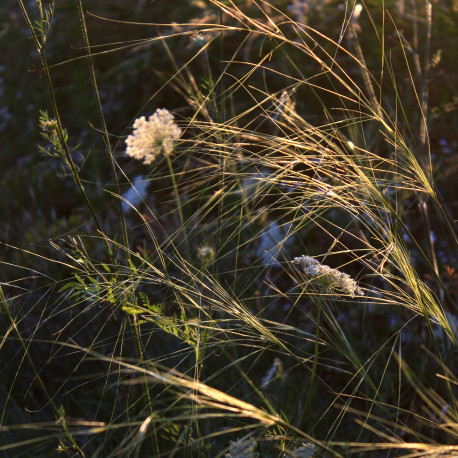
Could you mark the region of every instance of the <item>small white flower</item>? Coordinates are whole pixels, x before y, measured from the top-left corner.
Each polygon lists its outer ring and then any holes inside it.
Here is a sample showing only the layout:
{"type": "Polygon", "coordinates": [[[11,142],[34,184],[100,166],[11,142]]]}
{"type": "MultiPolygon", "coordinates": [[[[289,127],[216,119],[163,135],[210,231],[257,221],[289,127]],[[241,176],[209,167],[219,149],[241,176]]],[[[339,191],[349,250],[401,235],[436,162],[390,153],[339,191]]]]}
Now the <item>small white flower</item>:
{"type": "Polygon", "coordinates": [[[363,9],[363,6],[359,3],[355,5],[353,13],[351,19],[351,21],[355,24],[357,23],[360,15],[363,9]]]}
{"type": "Polygon", "coordinates": [[[300,257],[294,257],[294,263],[300,265],[305,273],[310,277],[316,280],[330,288],[337,286],[337,288],[352,296],[359,295],[364,295],[364,293],[355,280],[352,279],[348,274],[341,272],[337,269],[333,269],[326,265],[321,264],[313,258],[308,256],[303,255],[300,257]]]}
{"type": "Polygon", "coordinates": [[[127,149],[126,154],[138,160],[143,160],[144,164],[150,164],[160,153],[169,154],[173,151],[175,143],[181,135],[181,130],[175,122],[172,114],[166,109],[158,109],[147,121],[144,116],[137,118],[133,125],[134,131],[126,140],[127,149]]]}
{"type": "Polygon", "coordinates": [[[55,133],[55,131],[57,131],[58,124],[56,119],[50,118],[51,119],[42,120],[41,125],[43,131],[51,133],[55,133]]]}
{"type": "Polygon", "coordinates": [[[215,258],[215,252],[213,248],[210,246],[204,245],[200,247],[199,247],[197,251],[197,256],[198,258],[204,266],[206,266],[212,262],[215,258]]]}

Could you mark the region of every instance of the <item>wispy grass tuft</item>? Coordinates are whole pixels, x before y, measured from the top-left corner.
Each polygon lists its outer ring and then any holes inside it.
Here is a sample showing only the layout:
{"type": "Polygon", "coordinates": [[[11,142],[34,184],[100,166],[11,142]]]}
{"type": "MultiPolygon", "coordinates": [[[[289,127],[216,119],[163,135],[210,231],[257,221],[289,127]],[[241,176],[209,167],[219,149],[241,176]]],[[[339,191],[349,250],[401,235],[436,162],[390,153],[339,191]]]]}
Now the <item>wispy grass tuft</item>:
{"type": "Polygon", "coordinates": [[[0,426],[0,452],[28,456],[56,452],[76,456],[221,456],[236,457],[457,456],[456,354],[458,317],[455,263],[457,242],[448,185],[442,180],[447,153],[433,153],[436,136],[429,106],[438,98],[429,91],[432,75],[440,64],[434,39],[435,10],[445,3],[395,2],[385,5],[347,1],[300,2],[230,1],[191,2],[183,7],[183,22],[148,23],[149,12],[170,15],[160,3],[119,6],[119,13],[80,1],[66,9],[17,1],[40,60],[40,72],[48,86],[49,106],[39,106],[40,154],[56,169],[72,200],[69,212],[79,217],[60,216],[47,241],[29,239],[34,247],[7,239],[1,245],[9,256],[1,262],[7,274],[0,287],[2,317],[0,347],[4,360],[0,426]],[[70,68],[78,68],[89,81],[78,90],[92,94],[94,119],[88,117],[82,143],[59,83],[70,68]],[[56,57],[59,17],[68,13],[82,32],[82,45],[56,57]],[[421,38],[418,23],[427,24],[425,36],[421,38]]]}

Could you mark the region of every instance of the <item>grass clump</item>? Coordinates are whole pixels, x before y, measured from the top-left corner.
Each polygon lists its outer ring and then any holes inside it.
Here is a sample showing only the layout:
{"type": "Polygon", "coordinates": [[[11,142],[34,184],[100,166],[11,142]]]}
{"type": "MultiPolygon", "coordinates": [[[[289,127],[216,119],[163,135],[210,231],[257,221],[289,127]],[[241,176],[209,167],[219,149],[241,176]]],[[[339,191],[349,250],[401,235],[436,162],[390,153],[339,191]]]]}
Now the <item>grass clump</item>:
{"type": "Polygon", "coordinates": [[[18,2],[10,9],[21,18],[40,60],[30,57],[42,78],[28,77],[42,92],[29,95],[34,111],[28,133],[32,149],[25,165],[31,176],[28,187],[15,184],[19,196],[28,193],[39,217],[33,216],[23,196],[16,201],[17,220],[2,226],[2,261],[0,350],[2,357],[0,452],[7,456],[44,456],[54,453],[76,456],[227,456],[234,457],[457,456],[456,347],[457,343],[455,203],[451,184],[455,101],[447,87],[439,93],[433,83],[450,65],[439,47],[457,13],[444,2],[297,2],[220,1],[158,4],[111,2],[109,6],[66,3],[18,2]],[[64,83],[68,75],[80,75],[74,82],[64,83]],[[149,23],[150,14],[167,20],[149,23]]]}

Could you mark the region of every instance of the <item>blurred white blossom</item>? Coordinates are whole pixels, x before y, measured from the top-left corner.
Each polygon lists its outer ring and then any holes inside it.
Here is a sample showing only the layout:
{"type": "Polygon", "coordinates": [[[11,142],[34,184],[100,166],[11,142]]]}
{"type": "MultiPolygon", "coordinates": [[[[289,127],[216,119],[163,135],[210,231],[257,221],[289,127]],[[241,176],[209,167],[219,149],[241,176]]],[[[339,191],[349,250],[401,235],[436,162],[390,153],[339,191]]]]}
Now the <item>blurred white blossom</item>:
{"type": "Polygon", "coordinates": [[[300,257],[294,257],[294,263],[300,265],[305,273],[311,278],[316,280],[328,289],[332,289],[336,287],[345,293],[352,296],[359,295],[364,295],[364,293],[357,283],[348,274],[341,272],[326,265],[321,264],[313,258],[308,256],[303,255],[300,257]]]}
{"type": "Polygon", "coordinates": [[[357,24],[361,13],[363,9],[363,6],[359,3],[355,5],[351,19],[352,23],[355,25],[357,24]]]}
{"type": "Polygon", "coordinates": [[[257,445],[256,441],[252,438],[247,439],[238,439],[236,442],[230,441],[230,446],[229,453],[225,453],[227,458],[255,458],[260,455],[255,451],[257,445]]]}
{"type": "Polygon", "coordinates": [[[306,22],[307,14],[309,11],[310,7],[307,1],[303,0],[292,0],[292,3],[288,6],[288,10],[294,15],[297,22],[304,23],[306,22]]]}
{"type": "Polygon", "coordinates": [[[213,248],[211,246],[203,245],[198,248],[197,252],[197,256],[203,266],[206,266],[212,262],[215,258],[215,252],[213,248]]]}
{"type": "Polygon", "coordinates": [[[308,444],[303,443],[301,447],[296,448],[290,452],[285,456],[288,458],[310,458],[316,456],[317,451],[317,447],[313,444],[308,443],[308,444]]]}
{"type": "Polygon", "coordinates": [[[138,160],[143,160],[144,164],[150,164],[156,157],[162,153],[166,155],[172,152],[175,144],[181,135],[181,130],[175,122],[172,114],[166,109],[159,109],[147,119],[143,116],[137,119],[133,124],[134,131],[126,140],[127,149],[126,154],[138,160]]]}
{"type": "Polygon", "coordinates": [[[145,179],[142,175],[137,175],[134,179],[130,188],[122,195],[123,199],[122,204],[122,209],[125,214],[133,208],[131,207],[137,207],[142,201],[145,198],[148,185],[149,185],[149,181],[145,179]]]}
{"type": "Polygon", "coordinates": [[[262,389],[266,389],[269,384],[276,378],[281,378],[283,375],[283,364],[281,360],[277,357],[275,357],[274,361],[272,366],[262,380],[262,389]]]}
{"type": "Polygon", "coordinates": [[[278,258],[283,247],[291,244],[294,240],[294,235],[291,231],[292,226],[291,222],[281,226],[275,221],[271,221],[268,225],[261,233],[260,238],[260,242],[257,251],[257,256],[261,257],[263,266],[266,268],[273,266],[280,266],[278,258]]]}

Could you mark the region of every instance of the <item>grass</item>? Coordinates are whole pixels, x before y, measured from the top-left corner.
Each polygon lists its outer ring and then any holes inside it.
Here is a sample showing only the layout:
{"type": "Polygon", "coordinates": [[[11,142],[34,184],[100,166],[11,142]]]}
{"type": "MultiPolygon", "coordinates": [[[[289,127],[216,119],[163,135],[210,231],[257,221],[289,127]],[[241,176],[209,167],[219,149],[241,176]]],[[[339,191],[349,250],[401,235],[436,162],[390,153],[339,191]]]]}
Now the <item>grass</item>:
{"type": "MultiPolygon", "coordinates": [[[[173,5],[113,2],[108,6],[66,2],[57,5],[18,1],[0,11],[27,26],[27,46],[36,52],[24,66],[38,69],[26,78],[41,91],[23,89],[35,113],[23,136],[14,135],[9,145],[37,151],[11,164],[1,208],[16,216],[1,226],[4,276],[0,285],[1,319],[0,451],[5,456],[257,456],[457,456],[456,348],[457,344],[455,209],[453,175],[456,170],[455,113],[450,69],[454,48],[439,51],[454,30],[458,12],[446,2],[342,2],[309,2],[301,12],[285,2],[222,1],[192,2],[174,11],[173,5]],[[182,132],[171,154],[158,154],[149,165],[126,155],[125,141],[136,118],[153,114],[158,107],[170,110],[182,132]],[[325,266],[316,271],[302,267],[294,258],[311,256],[325,266]],[[350,276],[362,290],[346,289],[350,276]],[[153,14],[165,21],[148,22],[153,14]]],[[[12,37],[10,41],[21,50],[24,38],[12,37]]],[[[12,121],[18,104],[10,103],[12,121]]],[[[7,87],[11,97],[13,77],[7,87]]]]}

